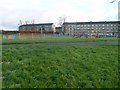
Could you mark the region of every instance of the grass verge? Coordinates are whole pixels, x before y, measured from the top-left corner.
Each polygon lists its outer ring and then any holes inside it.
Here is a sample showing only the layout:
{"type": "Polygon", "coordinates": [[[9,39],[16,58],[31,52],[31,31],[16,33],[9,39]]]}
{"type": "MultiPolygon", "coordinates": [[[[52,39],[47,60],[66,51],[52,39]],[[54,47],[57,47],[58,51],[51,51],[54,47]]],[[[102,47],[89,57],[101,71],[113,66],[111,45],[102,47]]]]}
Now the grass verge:
{"type": "Polygon", "coordinates": [[[3,53],[2,51],[3,57],[3,62],[2,60],[3,68],[3,88],[48,88],[65,87],[63,88],[69,87],[90,88],[117,88],[118,86],[118,46],[116,45],[93,45],[95,46],[89,45],[86,45],[82,46],[48,46],[44,47],[36,46],[30,46],[26,47],[22,46],[11,46],[3,47],[3,53]]]}
{"type": "Polygon", "coordinates": [[[32,38],[34,39],[30,38],[26,37],[28,38],[24,38],[18,39],[19,38],[12,40],[4,39],[2,40],[2,44],[22,44],[37,43],[45,43],[56,42],[54,43],[61,42],[92,42],[107,41],[118,41],[118,38],[77,38],[70,36],[62,36],[58,37],[54,36],[48,36],[50,37],[47,36],[46,37],[32,38]]]}

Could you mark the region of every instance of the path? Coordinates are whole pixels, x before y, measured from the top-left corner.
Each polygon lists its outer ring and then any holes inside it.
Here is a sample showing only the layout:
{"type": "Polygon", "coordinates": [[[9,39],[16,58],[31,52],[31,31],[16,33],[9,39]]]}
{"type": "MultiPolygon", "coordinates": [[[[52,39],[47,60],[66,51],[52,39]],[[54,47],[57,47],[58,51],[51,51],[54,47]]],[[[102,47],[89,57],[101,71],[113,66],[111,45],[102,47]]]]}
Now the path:
{"type": "Polygon", "coordinates": [[[49,43],[41,43],[27,44],[16,44],[4,45],[0,45],[1,46],[58,46],[71,45],[118,45],[119,44],[120,46],[120,43],[116,42],[109,41],[105,42],[103,41],[101,42],[70,42],[56,43],[51,43],[53,42],[49,43]]]}

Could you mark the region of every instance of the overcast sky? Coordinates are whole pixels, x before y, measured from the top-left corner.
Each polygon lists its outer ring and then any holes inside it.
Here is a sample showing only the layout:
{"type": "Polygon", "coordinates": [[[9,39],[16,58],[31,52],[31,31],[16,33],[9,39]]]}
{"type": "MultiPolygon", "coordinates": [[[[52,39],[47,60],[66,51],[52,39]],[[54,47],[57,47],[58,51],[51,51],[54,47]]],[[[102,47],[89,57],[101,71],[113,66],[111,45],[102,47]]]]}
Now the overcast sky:
{"type": "Polygon", "coordinates": [[[27,20],[28,20],[30,24],[34,19],[35,23],[50,23],[48,22],[54,23],[57,27],[58,17],[66,16],[67,17],[66,22],[73,22],[94,21],[114,21],[118,20],[118,0],[117,1],[113,3],[108,3],[113,0],[0,0],[0,29],[17,29],[18,27],[19,21],[22,20],[23,22],[23,23],[27,20]]]}

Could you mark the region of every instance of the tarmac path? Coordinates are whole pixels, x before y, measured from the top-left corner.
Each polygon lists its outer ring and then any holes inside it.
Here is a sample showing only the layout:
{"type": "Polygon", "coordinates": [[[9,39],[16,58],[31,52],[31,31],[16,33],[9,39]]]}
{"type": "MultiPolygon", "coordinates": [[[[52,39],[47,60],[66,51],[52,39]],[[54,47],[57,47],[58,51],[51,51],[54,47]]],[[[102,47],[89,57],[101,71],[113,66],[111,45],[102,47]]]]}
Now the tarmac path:
{"type": "Polygon", "coordinates": [[[75,45],[120,45],[120,42],[112,41],[108,41],[104,42],[106,41],[103,41],[99,42],[68,42],[54,43],[55,42],[47,43],[39,43],[25,44],[4,44],[0,45],[1,46],[5,47],[8,46],[62,46],[75,45]]]}

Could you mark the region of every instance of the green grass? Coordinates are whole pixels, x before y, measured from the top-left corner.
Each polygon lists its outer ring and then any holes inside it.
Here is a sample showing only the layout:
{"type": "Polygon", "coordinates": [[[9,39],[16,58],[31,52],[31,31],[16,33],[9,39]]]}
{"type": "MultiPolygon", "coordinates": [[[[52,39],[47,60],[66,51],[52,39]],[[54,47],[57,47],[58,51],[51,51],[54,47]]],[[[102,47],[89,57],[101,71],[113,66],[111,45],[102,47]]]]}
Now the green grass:
{"type": "Polygon", "coordinates": [[[2,35],[0,33],[0,44],[2,44],[2,35]]]}
{"type": "MultiPolygon", "coordinates": [[[[2,46],[0,46],[0,89],[2,89],[2,46]]],[[[2,44],[2,35],[0,33],[0,44],[2,44]]]]}
{"type": "Polygon", "coordinates": [[[3,53],[2,51],[3,57],[3,88],[46,88],[67,87],[77,87],[82,88],[80,87],[89,88],[117,88],[118,86],[118,46],[116,45],[93,45],[95,46],[90,45],[87,45],[83,46],[48,46],[44,47],[36,46],[26,46],[28,47],[22,46],[13,46],[3,47],[3,53]]]}
{"type": "Polygon", "coordinates": [[[118,41],[118,40],[114,38],[115,39],[104,39],[106,38],[95,39],[91,38],[93,39],[89,38],[76,38],[70,37],[72,38],[47,38],[35,39],[27,40],[29,39],[25,40],[27,39],[21,40],[23,39],[19,40],[3,40],[3,42],[1,43],[6,44],[13,44],[20,43],[18,44],[25,43],[41,43],[54,42],[90,42],[88,41],[92,42],[105,41],[118,41]]]}
{"type": "Polygon", "coordinates": [[[23,43],[40,43],[55,42],[90,42],[91,40],[91,42],[106,41],[118,41],[118,38],[78,38],[70,36],[54,36],[48,35],[50,36],[47,35],[43,36],[45,35],[42,36],[38,35],[34,35],[34,37],[33,39],[31,35],[22,35],[20,38],[20,40],[17,34],[16,37],[14,40],[3,39],[2,42],[2,44],[14,44],[18,43],[16,44],[20,43],[18,44],[23,43]]]}

